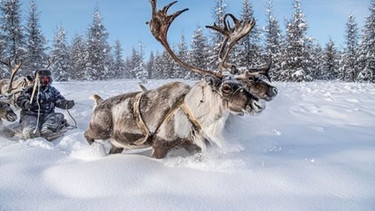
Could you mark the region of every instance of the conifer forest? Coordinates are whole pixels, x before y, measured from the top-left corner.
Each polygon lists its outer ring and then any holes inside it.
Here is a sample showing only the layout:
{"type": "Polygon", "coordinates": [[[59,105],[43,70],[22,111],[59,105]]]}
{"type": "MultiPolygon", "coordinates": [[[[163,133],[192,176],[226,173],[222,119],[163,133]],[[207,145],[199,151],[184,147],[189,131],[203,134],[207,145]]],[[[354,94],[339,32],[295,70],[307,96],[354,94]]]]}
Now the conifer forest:
{"type": "MultiPolygon", "coordinates": [[[[67,39],[66,32],[63,26],[58,27],[53,37],[45,37],[40,27],[40,14],[44,12],[38,10],[38,6],[34,0],[30,0],[27,12],[21,12],[19,0],[1,0],[0,11],[0,60],[5,61],[22,60],[22,67],[19,73],[23,75],[30,75],[34,71],[48,66],[53,72],[55,81],[84,80],[106,80],[114,78],[137,79],[144,81],[151,79],[197,79],[201,77],[185,70],[174,62],[169,56],[167,52],[150,52],[148,56],[140,49],[133,48],[130,55],[123,55],[123,45],[132,46],[134,43],[122,43],[118,40],[111,46],[108,41],[109,33],[103,23],[103,18],[98,7],[94,10],[93,19],[84,34],[77,34],[71,40],[67,39]]],[[[293,0],[290,8],[293,12],[293,16],[281,21],[274,16],[273,11],[272,0],[266,0],[267,8],[264,13],[267,18],[265,26],[256,25],[252,31],[236,45],[230,55],[231,62],[241,64],[239,68],[250,69],[267,65],[271,65],[270,75],[274,81],[299,82],[321,80],[338,80],[348,82],[375,82],[375,0],[371,0],[368,6],[369,14],[363,23],[363,28],[359,28],[355,18],[352,14],[347,17],[344,43],[337,43],[331,39],[326,43],[319,43],[312,37],[308,35],[308,21],[303,13],[302,0],[293,0]]],[[[197,67],[213,70],[217,69],[217,56],[222,37],[214,32],[207,34],[203,33],[203,27],[197,26],[193,33],[191,42],[187,44],[183,33],[178,43],[173,43],[174,50],[179,57],[197,67]]],[[[220,24],[229,2],[225,3],[221,0],[216,0],[213,10],[213,20],[206,21],[220,24]]],[[[250,0],[243,0],[240,19],[246,20],[252,18],[254,13],[250,0]]],[[[8,77],[9,73],[5,65],[0,65],[0,77],[8,77]]]]}

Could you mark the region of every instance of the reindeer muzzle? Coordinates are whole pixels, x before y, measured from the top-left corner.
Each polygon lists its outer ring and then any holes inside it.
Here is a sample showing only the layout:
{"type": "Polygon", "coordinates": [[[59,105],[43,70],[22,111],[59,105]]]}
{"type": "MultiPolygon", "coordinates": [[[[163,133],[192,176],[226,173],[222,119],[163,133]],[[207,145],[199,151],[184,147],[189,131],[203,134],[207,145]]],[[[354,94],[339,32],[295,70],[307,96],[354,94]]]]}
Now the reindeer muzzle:
{"type": "Polygon", "coordinates": [[[7,121],[12,122],[16,121],[17,119],[17,115],[16,114],[12,112],[13,113],[9,113],[6,115],[7,121]]]}
{"type": "Polygon", "coordinates": [[[261,113],[266,107],[266,105],[264,101],[262,100],[258,101],[253,101],[249,103],[246,107],[246,110],[248,114],[253,115],[261,113]]]}

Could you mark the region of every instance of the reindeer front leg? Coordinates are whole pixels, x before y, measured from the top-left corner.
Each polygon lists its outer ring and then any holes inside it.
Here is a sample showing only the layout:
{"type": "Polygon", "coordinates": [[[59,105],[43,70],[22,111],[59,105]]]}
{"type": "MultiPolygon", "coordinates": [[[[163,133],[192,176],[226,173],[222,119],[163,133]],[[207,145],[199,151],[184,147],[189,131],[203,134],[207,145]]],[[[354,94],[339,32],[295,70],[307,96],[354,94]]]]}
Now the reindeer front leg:
{"type": "Polygon", "coordinates": [[[178,146],[181,146],[185,141],[184,139],[178,138],[172,141],[168,141],[160,137],[154,137],[152,144],[152,147],[153,149],[151,157],[153,158],[160,159],[165,157],[168,153],[170,151],[178,146]]]}
{"type": "Polygon", "coordinates": [[[171,148],[172,147],[168,146],[167,141],[159,137],[154,137],[153,143],[152,144],[152,148],[153,148],[151,157],[154,158],[159,159],[164,158],[171,149],[171,148]]]}
{"type": "Polygon", "coordinates": [[[189,140],[186,140],[182,145],[183,148],[188,152],[193,155],[194,154],[196,154],[202,152],[201,146],[200,148],[197,144],[196,144],[189,140]]]}

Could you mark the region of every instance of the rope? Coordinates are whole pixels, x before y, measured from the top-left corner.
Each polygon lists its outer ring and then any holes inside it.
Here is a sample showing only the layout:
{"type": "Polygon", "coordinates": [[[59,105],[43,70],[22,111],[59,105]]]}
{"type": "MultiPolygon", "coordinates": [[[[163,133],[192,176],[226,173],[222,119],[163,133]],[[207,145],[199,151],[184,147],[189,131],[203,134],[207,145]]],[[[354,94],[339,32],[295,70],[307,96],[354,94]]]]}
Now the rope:
{"type": "MultiPolygon", "coordinates": [[[[39,88],[37,90],[37,95],[36,99],[38,107],[37,123],[34,131],[32,132],[35,134],[36,134],[39,127],[40,115],[40,111],[41,109],[39,100],[39,96],[40,88],[39,84],[36,86],[34,86],[33,94],[32,95],[32,99],[30,99],[30,105],[32,101],[35,93],[35,87],[39,88]]],[[[39,83],[39,80],[36,80],[35,83],[39,83]]]]}
{"type": "Polygon", "coordinates": [[[88,107],[93,108],[93,105],[89,104],[91,105],[87,104],[78,102],[75,102],[76,105],[83,105],[88,107]]]}
{"type": "Polygon", "coordinates": [[[74,122],[74,126],[70,125],[66,128],[70,129],[74,129],[79,128],[77,126],[77,122],[74,118],[69,111],[69,109],[66,109],[67,112],[70,117],[74,122]]]}

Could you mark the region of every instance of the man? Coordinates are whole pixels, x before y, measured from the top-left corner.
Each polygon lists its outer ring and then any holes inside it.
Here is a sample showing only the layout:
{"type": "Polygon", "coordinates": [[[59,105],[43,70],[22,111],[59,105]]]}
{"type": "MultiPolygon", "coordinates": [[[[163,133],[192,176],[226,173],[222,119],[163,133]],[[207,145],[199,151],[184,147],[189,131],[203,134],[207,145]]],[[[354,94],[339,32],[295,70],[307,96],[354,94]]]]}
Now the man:
{"type": "Polygon", "coordinates": [[[29,86],[17,99],[16,104],[22,109],[20,113],[20,122],[23,128],[22,132],[25,140],[40,136],[42,136],[46,138],[58,131],[66,124],[63,113],[57,113],[54,111],[55,107],[63,109],[71,109],[75,104],[73,100],[66,100],[55,87],[51,86],[52,81],[51,72],[50,70],[38,70],[35,75],[35,80],[36,86],[29,86]],[[34,95],[32,100],[31,98],[33,93],[34,89],[34,95]]]}

